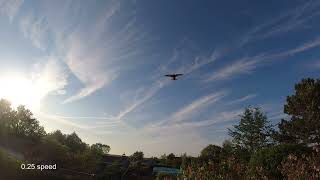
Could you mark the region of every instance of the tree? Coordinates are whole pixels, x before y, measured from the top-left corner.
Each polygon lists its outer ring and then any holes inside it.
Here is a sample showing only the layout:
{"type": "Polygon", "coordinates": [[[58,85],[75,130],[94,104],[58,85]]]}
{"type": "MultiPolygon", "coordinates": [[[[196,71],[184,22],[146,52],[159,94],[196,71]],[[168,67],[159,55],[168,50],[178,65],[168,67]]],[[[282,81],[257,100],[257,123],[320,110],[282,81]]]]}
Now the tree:
{"type": "Polygon", "coordinates": [[[176,156],[172,153],[170,153],[167,157],[168,160],[174,160],[176,156]]]}
{"type": "Polygon", "coordinates": [[[247,107],[244,112],[244,113],[241,117],[241,119],[239,125],[235,125],[234,124],[233,129],[228,129],[229,131],[229,135],[233,137],[233,143],[238,147],[247,149],[250,153],[254,152],[263,147],[267,146],[271,141],[270,137],[272,129],[272,126],[270,126],[266,116],[260,109],[261,108],[255,108],[247,107]]]}
{"type": "Polygon", "coordinates": [[[92,144],[91,146],[91,150],[96,153],[99,154],[105,154],[109,153],[110,149],[111,149],[109,145],[102,144],[100,143],[95,143],[97,144],[92,144]]]}
{"type": "Polygon", "coordinates": [[[66,146],[62,144],[55,139],[52,138],[48,136],[46,136],[45,138],[44,136],[42,143],[37,147],[37,151],[35,155],[36,158],[40,158],[50,162],[51,163],[56,163],[60,164],[64,163],[64,164],[69,160],[68,158],[68,154],[69,148],[66,146]]]}
{"type": "Polygon", "coordinates": [[[51,138],[56,140],[57,141],[62,144],[66,144],[66,135],[64,134],[59,130],[55,130],[54,132],[48,134],[47,136],[51,138]]]}
{"type": "Polygon", "coordinates": [[[144,153],[140,151],[137,151],[133,153],[130,158],[132,161],[142,161],[144,157],[144,153]]]}
{"type": "Polygon", "coordinates": [[[275,139],[283,143],[291,143],[314,144],[320,144],[320,79],[315,80],[308,78],[309,79],[304,79],[299,83],[295,85],[295,94],[287,97],[286,103],[284,106],[284,112],[290,116],[290,120],[286,120],[282,119],[278,126],[279,131],[274,134],[275,139]]]}
{"type": "Polygon", "coordinates": [[[14,120],[14,124],[12,125],[16,135],[23,137],[27,137],[33,140],[40,140],[46,133],[43,127],[39,125],[39,123],[33,116],[32,112],[28,109],[25,108],[25,106],[18,106],[15,116],[14,120]]]}
{"type": "Polygon", "coordinates": [[[223,143],[221,151],[222,151],[221,154],[222,158],[226,159],[226,158],[230,157],[233,153],[233,146],[231,141],[227,140],[226,139],[223,143]]]}
{"type": "Polygon", "coordinates": [[[73,133],[72,133],[68,135],[67,134],[66,141],[66,145],[70,148],[71,152],[75,153],[76,152],[81,152],[85,150],[86,146],[86,144],[82,142],[82,141],[74,131],[73,133]]]}
{"type": "Polygon", "coordinates": [[[1,99],[0,102],[0,135],[2,136],[7,135],[12,128],[11,128],[14,115],[13,111],[11,107],[11,103],[8,101],[4,99],[1,99]]]}
{"type": "Polygon", "coordinates": [[[203,160],[210,160],[214,162],[215,162],[219,161],[222,150],[223,149],[219,146],[210,144],[201,151],[200,156],[203,160]]]}

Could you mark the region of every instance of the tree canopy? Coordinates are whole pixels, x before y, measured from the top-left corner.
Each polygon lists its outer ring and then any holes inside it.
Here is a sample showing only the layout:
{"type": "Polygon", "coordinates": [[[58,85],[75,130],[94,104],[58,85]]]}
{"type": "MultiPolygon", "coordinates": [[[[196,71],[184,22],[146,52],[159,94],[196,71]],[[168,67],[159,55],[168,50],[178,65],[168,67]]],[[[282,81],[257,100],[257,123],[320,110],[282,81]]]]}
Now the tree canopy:
{"type": "Polygon", "coordinates": [[[270,137],[272,130],[272,126],[270,126],[266,116],[261,110],[262,109],[258,108],[247,107],[241,117],[239,125],[235,125],[234,124],[233,129],[229,129],[229,135],[234,138],[232,139],[233,143],[238,146],[242,147],[246,149],[250,152],[253,152],[263,147],[267,146],[270,142],[270,137]]]}
{"type": "Polygon", "coordinates": [[[275,133],[275,138],[280,142],[291,143],[320,144],[320,81],[318,78],[317,80],[308,78],[309,79],[303,79],[302,81],[295,85],[295,93],[292,95],[287,97],[286,103],[284,106],[284,113],[288,114],[290,118],[289,120],[282,119],[278,126],[279,131],[275,133]]]}
{"type": "Polygon", "coordinates": [[[134,161],[139,161],[143,160],[144,156],[144,153],[141,151],[137,151],[133,153],[130,157],[131,160],[134,161]]]}
{"type": "Polygon", "coordinates": [[[207,159],[212,161],[216,161],[219,160],[222,150],[223,149],[219,146],[210,144],[201,151],[200,156],[203,159],[207,159]]]}

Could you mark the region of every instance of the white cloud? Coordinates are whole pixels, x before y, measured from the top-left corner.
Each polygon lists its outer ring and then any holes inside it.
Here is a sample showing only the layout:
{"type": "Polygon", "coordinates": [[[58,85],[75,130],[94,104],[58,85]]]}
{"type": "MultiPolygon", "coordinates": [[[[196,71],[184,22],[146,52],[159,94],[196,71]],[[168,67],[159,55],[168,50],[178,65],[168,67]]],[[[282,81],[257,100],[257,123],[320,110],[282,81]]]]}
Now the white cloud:
{"type": "Polygon", "coordinates": [[[150,126],[146,126],[145,129],[145,130],[156,131],[162,131],[165,129],[172,129],[173,131],[178,129],[185,130],[188,128],[188,129],[192,129],[195,130],[195,128],[206,127],[211,126],[215,124],[231,121],[237,119],[243,113],[243,109],[235,109],[237,110],[232,110],[219,112],[207,120],[194,121],[188,122],[182,122],[172,121],[168,124],[159,124],[157,123],[150,126]]]}
{"type": "Polygon", "coordinates": [[[271,18],[271,20],[265,22],[255,27],[244,36],[241,40],[240,45],[244,45],[251,42],[255,41],[259,39],[268,38],[282,33],[286,33],[290,31],[294,31],[300,29],[305,28],[309,25],[307,23],[314,18],[320,15],[319,10],[319,5],[320,5],[319,1],[315,1],[309,0],[311,1],[305,2],[293,9],[286,11],[282,13],[276,17],[271,18]]]}
{"type": "Polygon", "coordinates": [[[163,81],[159,80],[161,81],[157,81],[148,91],[144,93],[144,96],[138,99],[137,99],[122,111],[116,116],[116,120],[117,119],[121,120],[122,119],[128,114],[137,108],[145,102],[154,96],[159,90],[171,82],[167,81],[163,81]]]}
{"type": "Polygon", "coordinates": [[[22,4],[23,4],[24,0],[0,0],[0,13],[4,15],[8,16],[9,20],[12,21],[18,12],[22,4]]]}
{"type": "Polygon", "coordinates": [[[97,129],[103,128],[103,131],[107,132],[107,131],[112,129],[120,125],[119,122],[110,120],[110,118],[107,124],[106,122],[103,123],[95,122],[81,123],[80,124],[79,119],[89,119],[93,120],[102,119],[108,119],[107,117],[78,117],[60,116],[39,112],[35,115],[37,116],[42,120],[48,121],[52,121],[75,128],[85,130],[94,130],[93,132],[97,131],[98,133],[97,129]]]}
{"type": "Polygon", "coordinates": [[[307,42],[301,44],[296,47],[279,52],[266,53],[257,55],[252,57],[246,57],[239,60],[237,60],[231,64],[229,64],[222,68],[207,75],[203,81],[204,82],[211,82],[228,79],[238,75],[249,74],[253,72],[258,66],[266,65],[271,62],[272,62],[281,58],[285,59],[289,56],[293,56],[297,54],[320,46],[320,39],[319,37],[314,39],[307,42]]]}
{"type": "Polygon", "coordinates": [[[115,33],[111,30],[115,19],[118,18],[118,12],[120,12],[120,2],[113,0],[104,13],[98,17],[96,22],[90,27],[86,24],[81,24],[81,26],[73,31],[65,42],[66,54],[66,63],[71,71],[82,83],[84,87],[75,94],[64,101],[64,103],[75,101],[90,95],[100,89],[108,85],[117,78],[120,73],[127,68],[132,68],[132,62],[141,52],[139,48],[140,44],[145,38],[143,30],[139,32],[135,25],[135,18],[129,18],[127,22],[120,27],[115,33]]]}
{"type": "Polygon", "coordinates": [[[177,123],[185,120],[192,117],[196,114],[197,114],[203,109],[214,103],[215,103],[222,99],[226,94],[226,92],[222,91],[220,92],[218,92],[212,93],[197,99],[192,102],[188,105],[182,108],[173,114],[171,118],[169,118],[171,123],[177,123]]]}
{"type": "Polygon", "coordinates": [[[26,15],[21,18],[20,25],[21,30],[25,38],[30,39],[33,45],[38,48],[42,50],[48,49],[47,48],[49,43],[50,37],[50,30],[46,18],[42,17],[38,17],[30,13],[31,14],[26,15]]]}
{"type": "Polygon", "coordinates": [[[295,48],[284,52],[279,54],[279,55],[276,56],[287,56],[294,55],[298,53],[300,53],[313,48],[320,46],[320,37],[319,37],[317,38],[316,38],[312,40],[302,44],[303,45],[298,46],[295,48]]]}
{"type": "Polygon", "coordinates": [[[81,37],[74,37],[72,43],[71,41],[71,46],[67,53],[67,58],[66,62],[68,66],[71,71],[83,84],[84,88],[74,95],[65,100],[64,103],[71,102],[80,99],[89,95],[96,91],[96,90],[100,89],[109,83],[115,78],[117,74],[113,72],[106,67],[103,62],[103,58],[93,52],[89,52],[87,48],[88,48],[87,44],[81,40],[81,37]]]}
{"type": "MultiPolygon", "coordinates": [[[[214,50],[209,56],[199,56],[198,54],[194,54],[190,55],[189,52],[191,51],[187,51],[189,59],[191,59],[191,64],[190,62],[186,64],[180,68],[169,68],[172,66],[179,60],[184,58],[180,57],[186,55],[186,49],[179,46],[173,50],[173,54],[171,58],[170,58],[168,62],[161,65],[158,70],[155,74],[160,74],[160,76],[152,76],[152,79],[157,78],[163,78],[163,74],[170,72],[177,72],[182,73],[185,75],[189,74],[200,69],[208,64],[212,63],[219,58],[223,56],[226,51],[219,49],[214,50]]],[[[136,99],[132,103],[122,111],[116,116],[119,119],[121,119],[129,113],[136,109],[157,94],[159,90],[171,84],[171,81],[166,79],[156,80],[150,88],[145,91],[139,91],[137,96],[141,97],[136,99]]],[[[184,39],[182,42],[183,45],[188,44],[194,45],[192,43],[184,39]]],[[[190,48],[193,49],[195,48],[190,48]]]]}
{"type": "Polygon", "coordinates": [[[44,63],[38,63],[33,66],[33,70],[31,74],[32,81],[39,87],[40,91],[38,92],[40,97],[44,97],[51,93],[63,94],[65,93],[65,89],[64,89],[68,83],[67,82],[68,74],[67,76],[67,71],[64,65],[58,60],[57,60],[53,57],[46,57],[41,60],[46,62],[44,63]]]}
{"type": "Polygon", "coordinates": [[[202,51],[201,53],[194,43],[189,40],[185,38],[173,49],[173,53],[170,59],[165,63],[160,66],[159,70],[162,74],[167,73],[173,73],[171,72],[182,73],[186,75],[187,75],[204,67],[209,64],[213,63],[214,62],[225,55],[228,51],[227,48],[217,48],[210,53],[210,55],[204,55],[202,51]]]}
{"type": "Polygon", "coordinates": [[[256,94],[249,94],[247,95],[242,97],[238,99],[233,100],[227,103],[227,105],[232,105],[236,104],[241,103],[248,100],[256,97],[258,95],[256,94]]]}
{"type": "MultiPolygon", "coordinates": [[[[132,63],[127,63],[139,55],[142,51],[138,48],[146,38],[145,33],[136,26],[136,20],[131,11],[121,9],[121,5],[120,1],[113,1],[103,2],[107,5],[99,12],[90,11],[87,6],[87,2],[75,3],[50,2],[41,2],[39,11],[27,11],[21,18],[19,23],[21,31],[26,38],[30,40],[35,47],[47,51],[51,54],[58,54],[78,80],[82,83],[83,87],[64,101],[64,103],[75,101],[90,95],[100,89],[109,85],[124,69],[132,67],[132,63]],[[85,16],[89,16],[94,21],[85,21],[87,20],[78,21],[79,18],[83,20],[85,16]],[[56,8],[59,8],[59,14],[56,13],[56,8]],[[117,23],[119,18],[121,23],[117,23]]],[[[8,3],[2,3],[3,6],[8,3]]]]}
{"type": "Polygon", "coordinates": [[[204,80],[206,82],[210,82],[227,79],[236,75],[247,74],[251,73],[257,66],[258,65],[258,61],[256,60],[248,60],[248,58],[244,58],[226,66],[223,68],[215,72],[204,80]]]}
{"type": "Polygon", "coordinates": [[[181,122],[174,124],[158,124],[149,126],[145,126],[144,128],[139,130],[139,133],[143,135],[144,143],[143,148],[149,151],[160,155],[166,152],[173,152],[179,154],[186,152],[190,155],[190,154],[195,156],[199,155],[197,153],[204,147],[208,144],[220,144],[225,137],[223,134],[226,132],[228,127],[231,127],[231,124],[224,125],[222,126],[217,124],[223,123],[237,119],[242,113],[242,109],[235,109],[237,110],[223,111],[218,113],[214,116],[207,120],[199,121],[185,122],[181,122]],[[212,138],[209,139],[201,136],[199,128],[210,127],[214,125],[218,125],[209,129],[213,132],[217,133],[221,133],[221,135],[216,135],[212,138]]]}

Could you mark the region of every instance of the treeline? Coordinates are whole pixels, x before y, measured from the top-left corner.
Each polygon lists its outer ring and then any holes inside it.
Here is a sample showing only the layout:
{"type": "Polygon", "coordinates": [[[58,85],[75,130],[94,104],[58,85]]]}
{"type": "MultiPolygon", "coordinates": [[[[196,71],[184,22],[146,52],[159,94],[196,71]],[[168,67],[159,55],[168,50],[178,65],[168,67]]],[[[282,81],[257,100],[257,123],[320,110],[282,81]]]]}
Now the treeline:
{"type": "Polygon", "coordinates": [[[17,107],[17,109],[12,109],[9,101],[2,99],[0,103],[0,169],[6,169],[8,170],[1,173],[1,176],[7,177],[7,179],[19,178],[24,179],[30,177],[30,179],[40,179],[43,175],[47,180],[49,177],[61,179],[64,176],[58,171],[50,171],[42,172],[35,170],[21,170],[21,164],[26,164],[26,169],[28,164],[57,164],[58,170],[64,169],[66,171],[75,172],[77,178],[77,173],[81,175],[80,177],[96,173],[102,161],[102,156],[110,151],[110,146],[104,144],[98,143],[91,145],[84,143],[75,132],[70,134],[63,134],[59,129],[51,133],[46,133],[44,129],[34,117],[31,111],[22,106],[17,107]],[[10,167],[6,166],[11,163],[10,167]]]}
{"type": "Polygon", "coordinates": [[[271,125],[261,108],[247,107],[240,119],[240,123],[229,129],[230,140],[226,140],[221,147],[216,145],[210,145],[203,149],[199,157],[195,158],[184,156],[181,168],[183,169],[183,177],[186,179],[320,179],[320,156],[319,152],[320,148],[320,79],[303,79],[301,82],[295,85],[295,93],[287,98],[283,112],[288,116],[276,125],[271,125]]]}

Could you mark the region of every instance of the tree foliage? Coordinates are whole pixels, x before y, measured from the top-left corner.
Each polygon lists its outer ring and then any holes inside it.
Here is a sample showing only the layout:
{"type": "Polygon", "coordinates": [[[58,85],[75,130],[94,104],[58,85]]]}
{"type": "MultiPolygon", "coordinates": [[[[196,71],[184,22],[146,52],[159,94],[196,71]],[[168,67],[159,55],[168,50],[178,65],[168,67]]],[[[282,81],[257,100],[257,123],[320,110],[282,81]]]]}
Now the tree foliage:
{"type": "MultiPolygon", "coordinates": [[[[10,102],[2,99],[0,103],[0,149],[3,147],[14,150],[11,154],[18,154],[23,156],[23,158],[33,163],[57,164],[59,168],[71,169],[80,172],[94,173],[102,161],[102,156],[110,151],[110,146],[99,143],[94,144],[90,146],[82,141],[80,137],[74,132],[70,134],[64,134],[59,130],[47,134],[36,118],[34,118],[32,112],[23,106],[19,106],[15,109],[11,108],[10,102]]],[[[15,173],[20,173],[21,171],[20,164],[13,163],[14,167],[8,167],[8,178],[15,173]]],[[[40,177],[37,173],[30,173],[26,175],[24,174],[20,177],[25,177],[26,180],[30,174],[30,179],[47,179],[44,172],[40,177]]],[[[3,164],[6,159],[1,158],[1,151],[0,153],[0,164],[1,168],[3,164]]],[[[57,178],[54,179],[65,179],[61,176],[57,178]]],[[[24,171],[28,173],[32,171],[24,171]]]]}
{"type": "Polygon", "coordinates": [[[276,179],[280,177],[282,177],[279,167],[281,166],[281,162],[286,159],[289,154],[294,154],[299,155],[309,151],[311,150],[307,147],[298,145],[290,144],[280,144],[282,145],[277,145],[264,148],[254,153],[251,157],[249,164],[248,172],[248,176],[254,179],[261,179],[266,177],[269,179],[276,179]]]}
{"type": "Polygon", "coordinates": [[[133,153],[130,157],[131,160],[134,161],[142,161],[144,157],[144,153],[141,151],[137,151],[133,153]]]}
{"type": "Polygon", "coordinates": [[[270,126],[266,116],[261,110],[260,108],[255,108],[247,107],[244,112],[244,113],[241,117],[239,125],[235,125],[234,124],[233,129],[229,129],[229,134],[233,139],[233,143],[238,146],[242,147],[246,149],[250,152],[254,152],[259,149],[266,146],[270,143],[270,135],[272,130],[272,126],[270,126]]]}
{"type": "Polygon", "coordinates": [[[278,125],[279,131],[275,133],[275,137],[279,142],[290,143],[318,144],[320,144],[320,80],[310,79],[303,79],[301,82],[295,85],[295,93],[287,98],[286,104],[284,106],[284,112],[290,116],[290,120],[286,120],[282,119],[280,124],[278,125]]]}
{"type": "Polygon", "coordinates": [[[109,145],[98,143],[93,144],[91,146],[91,150],[96,153],[99,154],[105,154],[109,153],[110,149],[111,149],[109,145]]]}
{"type": "Polygon", "coordinates": [[[215,162],[219,161],[220,155],[221,157],[222,149],[220,146],[210,144],[201,151],[200,156],[203,160],[209,160],[215,162]]]}

